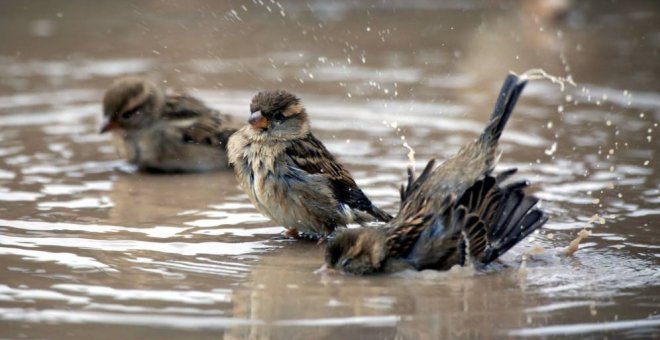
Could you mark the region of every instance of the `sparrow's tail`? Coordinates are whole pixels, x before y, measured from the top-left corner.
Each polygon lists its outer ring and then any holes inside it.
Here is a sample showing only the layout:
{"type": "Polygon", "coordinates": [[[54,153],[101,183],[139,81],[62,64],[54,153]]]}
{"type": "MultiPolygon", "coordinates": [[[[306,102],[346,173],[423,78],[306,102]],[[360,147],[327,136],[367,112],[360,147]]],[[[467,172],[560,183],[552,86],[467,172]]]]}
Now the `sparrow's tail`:
{"type": "Polygon", "coordinates": [[[367,212],[371,215],[378,221],[383,222],[388,222],[393,219],[393,217],[381,209],[372,204],[371,209],[367,212]]]}
{"type": "Polygon", "coordinates": [[[372,222],[388,222],[394,218],[387,213],[370,202],[368,202],[369,206],[362,207],[362,209],[353,209],[353,218],[352,223],[357,223],[364,226],[372,222]]]}
{"type": "Polygon", "coordinates": [[[496,177],[488,175],[468,189],[457,203],[457,206],[467,207],[467,213],[463,223],[463,235],[465,240],[466,252],[472,260],[484,265],[492,262],[545,223],[547,218],[540,209],[534,207],[539,200],[535,197],[525,194],[524,190],[528,185],[527,181],[515,182],[502,187],[499,183],[514,173],[515,169],[504,172],[496,177]]]}
{"type": "Polygon", "coordinates": [[[522,92],[528,81],[524,80],[513,74],[509,74],[506,78],[503,84],[489,122],[484,131],[479,138],[479,142],[483,145],[489,147],[495,147],[501,135],[522,92]]]}

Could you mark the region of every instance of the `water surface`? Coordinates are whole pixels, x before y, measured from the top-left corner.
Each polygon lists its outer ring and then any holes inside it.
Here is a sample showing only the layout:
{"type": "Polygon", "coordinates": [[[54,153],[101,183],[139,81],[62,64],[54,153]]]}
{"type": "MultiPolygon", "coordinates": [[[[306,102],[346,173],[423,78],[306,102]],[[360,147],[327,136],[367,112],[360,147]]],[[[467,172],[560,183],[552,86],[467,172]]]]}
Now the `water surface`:
{"type": "Polygon", "coordinates": [[[7,337],[148,338],[406,338],[416,339],[568,335],[599,338],[603,336],[657,337],[660,331],[660,249],[658,225],[660,196],[656,156],[658,151],[660,14],[655,2],[627,2],[616,6],[584,1],[574,3],[560,19],[540,9],[493,2],[418,3],[240,2],[162,2],[12,1],[3,3],[0,18],[0,217],[0,336],[7,337]],[[546,227],[504,257],[502,268],[485,273],[469,271],[408,273],[383,277],[318,276],[312,272],[322,264],[323,248],[310,243],[273,239],[284,229],[258,214],[238,187],[231,172],[191,175],[143,175],[117,158],[108,136],[98,134],[102,93],[116,76],[142,74],[173,88],[185,89],[241,122],[247,120],[249,99],[261,88],[287,88],[302,97],[311,116],[314,133],[343,161],[370,197],[389,212],[397,211],[397,191],[408,163],[405,141],[415,150],[418,169],[431,157],[445,158],[481,132],[506,72],[520,72],[539,67],[553,74],[572,77],[578,86],[560,87],[545,80],[529,84],[502,139],[504,153],[500,168],[519,167],[521,178],[528,178],[551,218],[546,227]],[[560,256],[561,250],[585,227],[593,231],[573,257],[560,256]]]}

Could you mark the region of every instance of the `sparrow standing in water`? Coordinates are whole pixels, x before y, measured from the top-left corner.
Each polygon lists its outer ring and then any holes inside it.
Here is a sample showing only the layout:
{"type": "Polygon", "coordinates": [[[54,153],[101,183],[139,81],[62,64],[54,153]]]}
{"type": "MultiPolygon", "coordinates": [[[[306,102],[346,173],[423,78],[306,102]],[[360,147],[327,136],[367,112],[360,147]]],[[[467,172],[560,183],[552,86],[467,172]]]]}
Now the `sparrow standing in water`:
{"type": "Polygon", "coordinates": [[[436,167],[434,159],[430,161],[420,176],[414,181],[412,170],[408,171],[408,186],[401,189],[401,205],[399,214],[383,228],[364,228],[341,230],[326,248],[326,266],[357,275],[396,271],[408,268],[419,270],[427,269],[446,270],[455,265],[464,265],[469,261],[479,267],[489,264],[546,222],[547,218],[542,211],[534,207],[538,200],[524,193],[527,182],[502,183],[517,170],[512,169],[496,176],[491,174],[500,154],[498,150],[498,140],[526,83],[514,75],[509,75],[506,79],[489,122],[479,139],[462,147],[455,155],[436,167]]]}
{"type": "Polygon", "coordinates": [[[228,146],[229,160],[243,189],[257,209],[265,215],[288,229],[287,235],[298,238],[298,232],[318,234],[322,237],[350,223],[364,223],[372,221],[389,221],[392,217],[372,204],[349,173],[311,132],[308,115],[300,99],[285,90],[259,92],[251,101],[249,124],[239,130],[230,138],[228,146]]]}
{"type": "Polygon", "coordinates": [[[106,92],[103,101],[103,113],[104,121],[100,133],[112,131],[117,150],[120,155],[143,170],[161,172],[201,172],[228,168],[226,145],[229,137],[235,130],[226,126],[228,117],[206,106],[199,100],[187,95],[166,95],[163,90],[153,83],[140,78],[128,77],[117,79],[106,92]]]}

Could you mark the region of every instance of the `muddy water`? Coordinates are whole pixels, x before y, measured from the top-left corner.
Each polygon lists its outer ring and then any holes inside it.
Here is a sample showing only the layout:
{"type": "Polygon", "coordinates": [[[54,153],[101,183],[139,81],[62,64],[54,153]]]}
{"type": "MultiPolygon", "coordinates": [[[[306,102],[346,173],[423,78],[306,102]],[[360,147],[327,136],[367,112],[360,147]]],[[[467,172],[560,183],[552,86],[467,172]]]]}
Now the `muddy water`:
{"type": "Polygon", "coordinates": [[[253,3],[161,2],[3,1],[0,24],[0,337],[148,338],[412,338],[539,336],[555,335],[657,337],[660,331],[660,278],[658,128],[660,117],[660,13],[654,2],[628,2],[615,8],[602,3],[578,2],[559,20],[540,7],[519,8],[506,3],[389,4],[257,1],[253,3]],[[362,278],[312,274],[322,263],[322,249],[311,243],[273,240],[283,229],[256,213],[230,173],[190,175],[144,175],[117,159],[108,136],[98,134],[101,94],[115,76],[140,73],[174,88],[185,88],[241,122],[247,119],[249,98],[260,88],[287,88],[302,96],[312,117],[313,130],[346,165],[374,201],[395,213],[398,188],[408,161],[402,139],[415,149],[418,167],[431,157],[445,158],[480,132],[505,74],[540,67],[558,76],[571,75],[578,85],[564,88],[544,81],[530,83],[504,136],[501,168],[515,166],[529,180],[551,218],[546,228],[505,256],[502,268],[478,275],[470,271],[406,273],[397,276],[362,278]],[[561,250],[585,226],[593,232],[573,257],[561,257],[561,250]]]}

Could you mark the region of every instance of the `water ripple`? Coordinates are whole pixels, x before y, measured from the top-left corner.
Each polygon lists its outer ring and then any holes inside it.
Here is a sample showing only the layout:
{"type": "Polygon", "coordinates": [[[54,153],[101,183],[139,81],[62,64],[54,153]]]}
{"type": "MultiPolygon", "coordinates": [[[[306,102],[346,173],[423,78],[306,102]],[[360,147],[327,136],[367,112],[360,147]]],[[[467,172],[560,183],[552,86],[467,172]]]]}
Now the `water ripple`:
{"type": "Polygon", "coordinates": [[[243,242],[237,243],[215,242],[173,242],[165,243],[131,240],[106,240],[88,239],[73,237],[64,238],[58,237],[39,238],[7,236],[3,236],[0,243],[7,246],[32,247],[54,246],[59,247],[85,249],[92,249],[117,252],[140,251],[150,251],[189,256],[202,254],[213,255],[241,255],[265,251],[272,248],[272,246],[265,245],[264,242],[243,242]]]}

